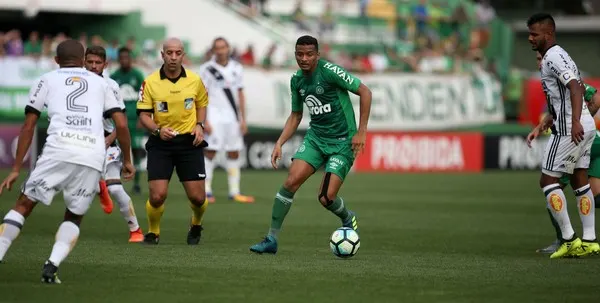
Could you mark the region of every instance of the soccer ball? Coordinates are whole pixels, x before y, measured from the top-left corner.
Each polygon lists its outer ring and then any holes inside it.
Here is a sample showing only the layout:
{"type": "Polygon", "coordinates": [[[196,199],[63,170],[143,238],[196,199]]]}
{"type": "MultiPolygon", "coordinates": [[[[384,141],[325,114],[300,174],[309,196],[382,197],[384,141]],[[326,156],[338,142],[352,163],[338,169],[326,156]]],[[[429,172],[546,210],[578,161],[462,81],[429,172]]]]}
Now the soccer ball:
{"type": "Polygon", "coordinates": [[[334,231],[331,236],[330,243],[330,247],[334,255],[341,258],[348,258],[354,256],[357,252],[360,247],[360,239],[358,233],[351,228],[345,227],[341,227],[334,231]]]}

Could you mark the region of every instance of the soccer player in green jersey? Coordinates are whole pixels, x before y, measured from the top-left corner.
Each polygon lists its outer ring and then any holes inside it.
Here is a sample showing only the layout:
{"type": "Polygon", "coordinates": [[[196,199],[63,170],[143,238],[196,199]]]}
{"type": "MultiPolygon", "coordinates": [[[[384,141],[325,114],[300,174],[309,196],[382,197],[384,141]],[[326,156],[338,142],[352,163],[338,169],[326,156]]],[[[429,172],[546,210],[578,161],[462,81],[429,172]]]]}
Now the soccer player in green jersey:
{"type": "Polygon", "coordinates": [[[357,78],[347,72],[343,68],[319,58],[318,40],[310,36],[302,36],[296,41],[295,54],[297,63],[300,68],[291,78],[291,93],[292,111],[277,142],[274,147],[271,158],[272,166],[276,168],[281,157],[283,144],[293,135],[302,119],[303,103],[307,105],[310,115],[310,124],[302,144],[294,156],[287,178],[275,197],[272,212],[270,229],[263,241],[250,247],[251,252],[276,254],[278,248],[277,241],[282,224],[291,206],[294,195],[303,183],[321,167],[325,166],[325,172],[319,192],[318,199],[323,206],[340,218],[344,227],[358,229],[356,215],[347,209],[342,198],[337,194],[358,153],[364,149],[371,104],[371,91],[357,78]],[[360,110],[359,125],[357,129],[354,111],[348,91],[360,96],[360,110]]]}
{"type": "MultiPolygon", "coordinates": [[[[594,194],[595,208],[600,208],[600,133],[598,131],[591,147],[590,164],[588,169],[589,183],[594,194]]],[[[585,90],[584,94],[584,98],[591,115],[594,116],[600,108],[600,94],[597,94],[597,89],[590,85],[584,83],[585,90]]],[[[561,244],[562,235],[560,227],[548,208],[548,213],[556,233],[556,239],[553,243],[546,247],[536,250],[536,252],[547,254],[551,254],[555,252],[561,244]]],[[[527,138],[527,142],[531,148],[532,141],[547,130],[552,126],[552,119],[551,115],[546,115],[542,120],[529,134],[527,138]]],[[[600,245],[594,242],[579,248],[574,254],[574,256],[583,256],[600,253],[600,245]]],[[[570,175],[564,175],[560,179],[560,184],[563,189],[570,183],[570,175]]],[[[543,56],[538,52],[536,57],[539,69],[541,62],[543,56]]]]}
{"type": "Polygon", "coordinates": [[[134,162],[136,169],[133,188],[133,193],[140,193],[141,189],[139,183],[140,179],[139,175],[141,158],[143,158],[145,151],[142,143],[144,135],[144,133],[138,126],[137,108],[136,108],[140,88],[145,78],[143,73],[139,70],[133,67],[131,50],[125,47],[119,49],[118,54],[120,68],[109,76],[119,84],[121,93],[126,107],[126,113],[132,140],[132,150],[134,162]]]}

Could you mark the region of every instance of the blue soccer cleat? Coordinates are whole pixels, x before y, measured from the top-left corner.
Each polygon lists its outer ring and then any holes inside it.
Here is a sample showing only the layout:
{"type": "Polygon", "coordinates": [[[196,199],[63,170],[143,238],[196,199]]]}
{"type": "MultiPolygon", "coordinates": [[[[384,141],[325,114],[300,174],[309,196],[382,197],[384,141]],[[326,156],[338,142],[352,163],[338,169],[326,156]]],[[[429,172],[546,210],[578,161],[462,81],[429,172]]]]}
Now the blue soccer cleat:
{"type": "Polygon", "coordinates": [[[271,254],[275,254],[276,253],[278,248],[277,241],[273,236],[266,236],[263,241],[250,247],[250,251],[260,254],[267,253],[271,254]]]}
{"type": "Polygon", "coordinates": [[[349,212],[349,216],[348,220],[342,222],[342,226],[350,228],[358,232],[358,227],[356,214],[354,212],[350,211],[349,212]]]}

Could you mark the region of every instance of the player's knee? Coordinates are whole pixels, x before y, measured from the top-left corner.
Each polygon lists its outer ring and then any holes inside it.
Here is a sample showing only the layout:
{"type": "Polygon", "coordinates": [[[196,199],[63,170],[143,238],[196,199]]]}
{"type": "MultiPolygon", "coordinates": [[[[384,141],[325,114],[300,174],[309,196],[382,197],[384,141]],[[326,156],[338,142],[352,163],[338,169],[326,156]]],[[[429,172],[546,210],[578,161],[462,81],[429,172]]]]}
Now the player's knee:
{"type": "Polygon", "coordinates": [[[150,203],[153,207],[157,208],[163,205],[167,197],[167,192],[165,191],[151,191],[149,198],[150,203]]]}
{"type": "Polygon", "coordinates": [[[14,210],[22,215],[26,218],[30,215],[34,208],[36,203],[23,194],[21,194],[15,205],[14,210]]]}
{"type": "Polygon", "coordinates": [[[71,222],[78,226],[80,226],[83,216],[81,215],[77,215],[67,208],[65,211],[64,220],[65,221],[71,222]]]}
{"type": "Polygon", "coordinates": [[[239,157],[239,152],[237,151],[233,151],[231,152],[227,152],[227,158],[231,160],[237,160],[239,157]]]}
{"type": "Polygon", "coordinates": [[[190,196],[188,196],[189,202],[198,207],[201,207],[206,201],[206,196],[203,192],[202,194],[197,194],[190,196]]]}
{"type": "Polygon", "coordinates": [[[216,151],[209,150],[205,150],[204,152],[204,156],[210,160],[214,159],[214,158],[216,155],[216,151]]]}
{"type": "Polygon", "coordinates": [[[299,188],[301,186],[300,179],[299,177],[293,175],[289,175],[285,181],[283,185],[284,188],[289,191],[293,193],[295,193],[299,188]]]}

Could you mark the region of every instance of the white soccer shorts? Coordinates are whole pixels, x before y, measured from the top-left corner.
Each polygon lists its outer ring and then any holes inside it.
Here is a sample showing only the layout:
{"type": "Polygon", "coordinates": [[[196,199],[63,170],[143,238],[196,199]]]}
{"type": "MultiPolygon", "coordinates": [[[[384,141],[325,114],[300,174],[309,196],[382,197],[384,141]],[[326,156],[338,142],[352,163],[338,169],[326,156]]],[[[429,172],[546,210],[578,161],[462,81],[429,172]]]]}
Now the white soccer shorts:
{"type": "Polygon", "coordinates": [[[42,155],[37,161],[35,167],[28,177],[22,187],[22,193],[30,199],[34,201],[42,203],[49,206],[58,191],[62,191],[66,206],[71,212],[77,215],[84,215],[89,208],[98,192],[98,186],[101,176],[101,172],[90,167],[77,164],[69,163],[45,157],[42,155]]]}
{"type": "Polygon", "coordinates": [[[565,173],[572,174],[574,169],[583,168],[588,169],[590,162],[590,152],[592,144],[596,135],[596,130],[585,132],[583,141],[576,145],[572,140],[570,136],[559,136],[552,134],[549,139],[546,146],[542,163],[542,172],[547,175],[559,178],[565,173]]]}
{"type": "Polygon", "coordinates": [[[223,123],[216,122],[211,124],[212,131],[210,135],[205,135],[205,139],[209,145],[206,149],[208,150],[221,151],[239,151],[243,150],[244,146],[244,142],[242,134],[240,128],[239,122],[223,123]]]}
{"type": "Polygon", "coordinates": [[[121,180],[121,171],[122,167],[121,156],[121,149],[117,146],[110,146],[107,150],[106,157],[104,165],[103,178],[105,180],[121,180]]]}

